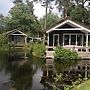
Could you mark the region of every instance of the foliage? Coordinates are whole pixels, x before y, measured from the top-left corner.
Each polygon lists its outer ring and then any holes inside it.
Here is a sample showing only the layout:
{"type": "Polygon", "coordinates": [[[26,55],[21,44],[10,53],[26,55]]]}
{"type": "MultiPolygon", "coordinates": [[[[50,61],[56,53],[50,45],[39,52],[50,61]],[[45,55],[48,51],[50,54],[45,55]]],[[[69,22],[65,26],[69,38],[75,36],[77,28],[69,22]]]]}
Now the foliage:
{"type": "Polygon", "coordinates": [[[59,71],[59,73],[70,68],[72,66],[76,64],[77,64],[78,60],[80,60],[80,58],[77,53],[68,49],[65,49],[61,47],[57,47],[55,50],[55,55],[54,53],[55,59],[56,69],[58,73],[59,71]]]}
{"type": "MultiPolygon", "coordinates": [[[[60,19],[58,16],[52,13],[48,13],[47,16],[47,28],[50,27],[59,21],[60,19]]],[[[43,30],[44,27],[45,19],[45,16],[42,16],[44,17],[40,19],[40,23],[43,30]]]]}
{"type": "Polygon", "coordinates": [[[89,24],[88,23],[89,12],[87,11],[88,10],[80,6],[77,6],[77,7],[73,9],[70,13],[70,17],[74,20],[76,20],[85,24],[89,24]]]}
{"type": "Polygon", "coordinates": [[[4,35],[0,34],[0,50],[6,50],[6,52],[9,48],[8,40],[7,39],[4,35]]]}
{"type": "Polygon", "coordinates": [[[78,55],[75,51],[72,51],[68,49],[65,49],[61,47],[57,47],[55,50],[55,60],[62,60],[60,61],[65,60],[75,60],[80,59],[78,55]]]}
{"type": "Polygon", "coordinates": [[[36,17],[35,16],[34,14],[33,16],[33,3],[31,2],[27,2],[26,4],[24,3],[19,3],[15,4],[15,6],[9,11],[10,15],[10,16],[6,18],[6,22],[7,30],[18,29],[26,33],[31,34],[35,34],[39,31],[37,30],[40,30],[40,25],[36,17]],[[32,11],[31,9],[32,7],[32,11]]]}
{"type": "Polygon", "coordinates": [[[56,82],[61,82],[63,80],[63,76],[62,78],[63,74],[62,73],[58,74],[56,72],[56,77],[54,77],[55,82],[58,83],[56,82]]]}
{"type": "Polygon", "coordinates": [[[37,43],[35,45],[34,43],[33,50],[32,54],[37,57],[44,58],[45,52],[45,45],[37,43]]]}

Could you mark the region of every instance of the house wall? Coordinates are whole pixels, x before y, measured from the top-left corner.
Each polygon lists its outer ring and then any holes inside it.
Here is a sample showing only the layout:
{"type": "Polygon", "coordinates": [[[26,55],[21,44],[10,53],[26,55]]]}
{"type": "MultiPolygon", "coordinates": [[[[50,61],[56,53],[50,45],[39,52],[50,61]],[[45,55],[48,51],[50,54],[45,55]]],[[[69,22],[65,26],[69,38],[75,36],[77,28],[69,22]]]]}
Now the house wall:
{"type": "Polygon", "coordinates": [[[55,30],[57,31],[53,31],[49,33],[49,46],[53,46],[53,34],[59,34],[59,45],[61,45],[62,47],[63,43],[63,34],[67,33],[71,33],[74,34],[75,33],[80,34],[84,34],[84,33],[78,30],[71,30],[73,31],[69,30],[64,30],[66,31],[62,30],[63,31],[55,30]]]}

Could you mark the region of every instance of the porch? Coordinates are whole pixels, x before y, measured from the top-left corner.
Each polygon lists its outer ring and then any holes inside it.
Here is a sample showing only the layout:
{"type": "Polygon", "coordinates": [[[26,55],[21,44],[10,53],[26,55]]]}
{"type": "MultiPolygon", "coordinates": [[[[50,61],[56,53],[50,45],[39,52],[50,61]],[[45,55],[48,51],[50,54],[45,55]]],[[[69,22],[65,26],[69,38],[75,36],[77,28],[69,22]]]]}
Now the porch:
{"type": "MultiPolygon", "coordinates": [[[[88,59],[90,60],[90,47],[80,47],[70,46],[72,47],[68,46],[64,46],[64,48],[76,51],[81,58],[85,60],[89,60],[88,59]]],[[[54,51],[56,47],[54,46],[46,46],[46,58],[54,58],[54,52],[56,51],[54,51]]]]}

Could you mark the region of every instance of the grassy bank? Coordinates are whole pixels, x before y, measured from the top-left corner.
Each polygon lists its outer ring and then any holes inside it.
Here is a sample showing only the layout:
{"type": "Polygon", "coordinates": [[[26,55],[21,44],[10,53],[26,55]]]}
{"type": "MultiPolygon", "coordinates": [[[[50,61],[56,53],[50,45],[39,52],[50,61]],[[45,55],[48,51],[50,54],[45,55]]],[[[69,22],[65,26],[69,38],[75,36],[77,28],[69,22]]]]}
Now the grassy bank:
{"type": "Polygon", "coordinates": [[[76,86],[73,90],[90,90],[90,80],[88,80],[83,83],[76,86]]]}

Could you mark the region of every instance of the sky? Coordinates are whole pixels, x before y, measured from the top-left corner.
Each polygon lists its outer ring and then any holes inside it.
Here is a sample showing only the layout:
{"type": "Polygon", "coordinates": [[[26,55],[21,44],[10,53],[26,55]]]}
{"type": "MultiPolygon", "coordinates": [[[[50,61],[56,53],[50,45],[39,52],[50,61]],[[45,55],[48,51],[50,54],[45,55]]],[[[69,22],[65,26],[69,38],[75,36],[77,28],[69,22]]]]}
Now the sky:
{"type": "MultiPolygon", "coordinates": [[[[12,3],[14,0],[0,0],[0,14],[2,14],[6,16],[8,15],[8,11],[15,5],[12,3]]],[[[41,4],[39,2],[38,4],[34,4],[34,14],[39,18],[41,18],[44,14],[45,16],[45,8],[41,6],[41,4]]],[[[53,11],[53,12],[57,13],[58,12],[55,8],[53,11]]]]}

